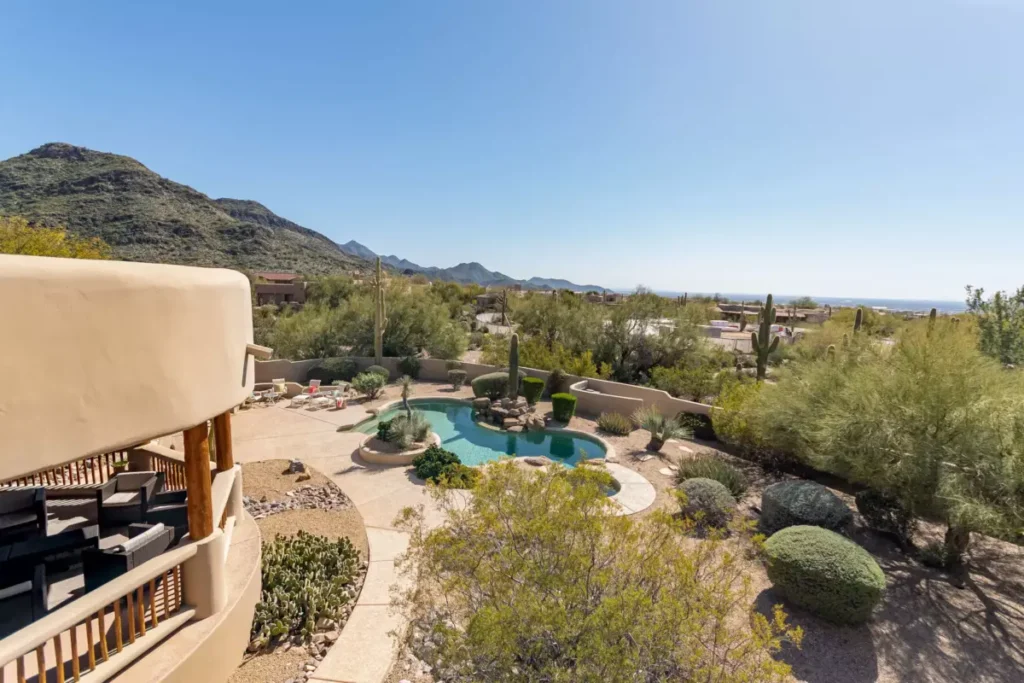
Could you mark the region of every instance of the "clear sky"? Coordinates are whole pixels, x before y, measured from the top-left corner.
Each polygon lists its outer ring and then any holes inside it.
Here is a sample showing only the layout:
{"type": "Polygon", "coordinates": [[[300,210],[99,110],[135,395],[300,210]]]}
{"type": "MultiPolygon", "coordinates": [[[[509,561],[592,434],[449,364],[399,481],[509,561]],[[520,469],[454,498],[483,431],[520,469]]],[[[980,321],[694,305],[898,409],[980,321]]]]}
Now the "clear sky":
{"type": "Polygon", "coordinates": [[[155,171],[210,195],[252,199],[339,242],[355,239],[377,251],[440,267],[473,260],[514,276],[562,277],[614,287],[650,286],[656,289],[961,299],[965,283],[1009,290],[1024,283],[1024,0],[748,1],[559,0],[358,2],[30,2],[5,2],[0,18],[0,159],[52,140],[134,156],[155,171]]]}

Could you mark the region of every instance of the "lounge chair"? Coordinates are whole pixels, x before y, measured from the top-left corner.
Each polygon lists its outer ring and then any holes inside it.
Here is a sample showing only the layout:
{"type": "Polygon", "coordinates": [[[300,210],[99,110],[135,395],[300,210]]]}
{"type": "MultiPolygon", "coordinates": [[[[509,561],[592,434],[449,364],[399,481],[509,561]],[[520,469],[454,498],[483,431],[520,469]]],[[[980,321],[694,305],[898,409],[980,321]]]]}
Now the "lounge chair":
{"type": "Polygon", "coordinates": [[[40,486],[7,490],[0,490],[0,543],[7,543],[26,538],[46,535],[46,490],[40,486]]]}
{"type": "Polygon", "coordinates": [[[145,521],[149,500],[154,494],[162,491],[165,476],[163,472],[147,471],[119,473],[96,491],[97,507],[97,521],[101,527],[116,526],[145,521]]]}
{"type": "Polygon", "coordinates": [[[319,393],[321,384],[321,379],[313,379],[310,380],[307,392],[311,395],[315,395],[319,393]]]}
{"type": "Polygon", "coordinates": [[[85,582],[85,591],[89,592],[145,563],[157,557],[169,548],[174,541],[175,531],[162,523],[154,524],[130,524],[129,529],[129,540],[118,546],[104,550],[94,549],[83,551],[82,556],[83,571],[85,582]]]}

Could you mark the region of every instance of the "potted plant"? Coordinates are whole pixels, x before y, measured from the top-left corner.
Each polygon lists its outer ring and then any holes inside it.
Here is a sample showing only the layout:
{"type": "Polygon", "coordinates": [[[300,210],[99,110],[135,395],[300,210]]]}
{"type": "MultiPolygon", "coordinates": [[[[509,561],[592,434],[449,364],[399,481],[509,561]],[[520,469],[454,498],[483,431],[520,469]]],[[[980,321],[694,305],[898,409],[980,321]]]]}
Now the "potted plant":
{"type": "Polygon", "coordinates": [[[123,473],[128,471],[129,463],[127,460],[116,460],[112,464],[113,471],[115,475],[118,474],[123,473]]]}

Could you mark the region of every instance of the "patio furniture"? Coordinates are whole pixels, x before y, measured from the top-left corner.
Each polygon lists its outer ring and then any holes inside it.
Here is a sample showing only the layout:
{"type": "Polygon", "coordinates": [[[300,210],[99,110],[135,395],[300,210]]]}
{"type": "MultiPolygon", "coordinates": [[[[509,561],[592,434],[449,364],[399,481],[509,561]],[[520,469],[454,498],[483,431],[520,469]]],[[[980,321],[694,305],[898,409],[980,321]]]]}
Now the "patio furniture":
{"type": "Polygon", "coordinates": [[[104,550],[94,549],[83,551],[82,557],[85,591],[89,592],[145,563],[157,557],[169,548],[174,541],[175,533],[173,528],[158,524],[130,524],[129,529],[129,540],[118,546],[104,550]]]}
{"type": "Polygon", "coordinates": [[[97,506],[97,521],[101,527],[114,526],[144,521],[150,498],[163,489],[164,473],[151,471],[121,473],[116,475],[97,490],[96,494],[97,506]]]}
{"type": "Polygon", "coordinates": [[[310,397],[310,395],[306,393],[302,393],[296,395],[291,398],[290,406],[296,406],[300,407],[304,405],[310,397]]]}
{"type": "Polygon", "coordinates": [[[39,564],[56,565],[58,569],[64,569],[78,562],[78,553],[83,550],[98,547],[100,534],[98,525],[91,525],[49,536],[34,538],[0,546],[0,576],[12,573],[17,576],[28,568],[39,564]]]}
{"type": "Polygon", "coordinates": [[[308,393],[312,395],[318,394],[320,390],[321,383],[321,379],[312,379],[309,383],[308,389],[308,393]]]}
{"type": "MultiPolygon", "coordinates": [[[[31,612],[30,623],[44,617],[48,611],[48,584],[46,578],[46,569],[44,564],[38,564],[33,566],[25,565],[23,570],[15,572],[6,572],[0,571],[0,608],[7,612],[7,606],[2,602],[23,595],[26,591],[30,593],[29,603],[31,612]]],[[[12,607],[12,611],[17,611],[19,607],[12,607]]]]}
{"type": "Polygon", "coordinates": [[[29,537],[46,535],[46,490],[41,487],[0,490],[0,542],[9,542],[29,537]]]}

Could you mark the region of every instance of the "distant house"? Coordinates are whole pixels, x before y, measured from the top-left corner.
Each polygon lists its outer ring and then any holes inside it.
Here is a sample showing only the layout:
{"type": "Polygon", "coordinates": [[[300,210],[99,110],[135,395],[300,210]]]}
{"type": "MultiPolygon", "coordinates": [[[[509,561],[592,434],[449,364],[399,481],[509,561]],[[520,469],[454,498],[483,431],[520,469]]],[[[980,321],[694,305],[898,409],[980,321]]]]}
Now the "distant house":
{"type": "Polygon", "coordinates": [[[279,305],[288,304],[303,305],[306,298],[306,284],[300,275],[292,273],[270,272],[256,272],[255,276],[254,291],[257,306],[272,304],[279,305]]]}

